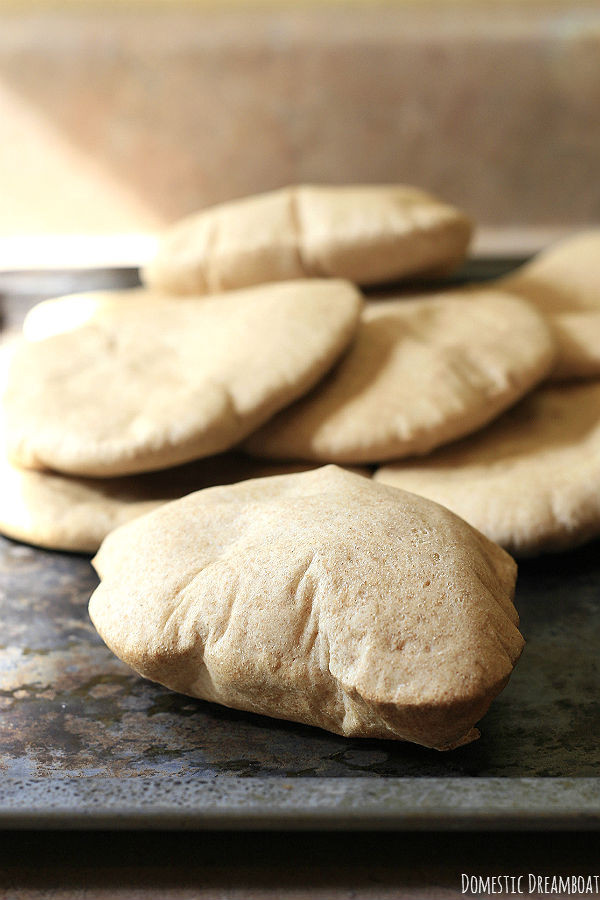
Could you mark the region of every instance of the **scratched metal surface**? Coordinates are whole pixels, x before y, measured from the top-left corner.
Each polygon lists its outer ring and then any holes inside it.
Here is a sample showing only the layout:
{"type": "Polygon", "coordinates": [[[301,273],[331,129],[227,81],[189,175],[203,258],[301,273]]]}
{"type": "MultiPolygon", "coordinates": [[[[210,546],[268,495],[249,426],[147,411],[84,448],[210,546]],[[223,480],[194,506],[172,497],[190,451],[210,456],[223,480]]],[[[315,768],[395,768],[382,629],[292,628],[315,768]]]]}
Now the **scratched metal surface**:
{"type": "MultiPolygon", "coordinates": [[[[354,805],[362,804],[361,827],[379,820],[386,809],[389,823],[421,827],[446,827],[452,810],[471,826],[505,822],[529,811],[531,827],[581,821],[585,797],[592,806],[585,813],[600,824],[600,543],[592,543],[573,552],[521,563],[516,601],[528,646],[509,684],[481,723],[482,739],[446,755],[402,743],[349,740],[306,727],[237,712],[178,695],[137,677],[102,644],[89,621],[86,604],[97,580],[87,557],[39,550],[0,537],[0,826],[17,822],[18,816],[29,826],[50,827],[83,824],[94,803],[80,793],[49,816],[46,786],[65,787],[65,779],[91,775],[95,802],[112,798],[111,817],[128,806],[115,787],[128,779],[144,787],[145,827],[163,827],[168,818],[163,796],[166,783],[171,788],[170,827],[201,827],[201,820],[177,812],[184,796],[195,796],[195,811],[201,810],[206,785],[223,785],[219,808],[226,813],[244,776],[259,787],[272,816],[263,810],[261,823],[314,824],[325,811],[327,827],[344,827],[355,784],[354,805]],[[403,799],[389,800],[392,788],[404,790],[403,799]],[[272,793],[285,786],[284,800],[272,793]],[[422,798],[428,790],[430,809],[422,798]]],[[[32,284],[24,275],[0,283],[6,324],[17,326],[25,309],[41,296],[103,284],[135,283],[135,273],[88,273],[43,278],[32,284]]],[[[243,827],[253,801],[247,799],[238,809],[235,827],[243,827]]]]}
{"type": "Polygon", "coordinates": [[[311,728],[237,712],[182,696],[139,678],[111,654],[95,633],[87,614],[87,600],[97,581],[87,558],[44,551],[4,540],[0,542],[1,607],[0,694],[0,765],[5,775],[24,777],[40,775],[235,775],[281,777],[400,776],[433,777],[547,776],[564,777],[600,775],[600,546],[597,542],[565,556],[522,564],[517,597],[527,648],[509,683],[481,724],[482,738],[469,746],[444,754],[397,742],[349,740],[311,728]]]}

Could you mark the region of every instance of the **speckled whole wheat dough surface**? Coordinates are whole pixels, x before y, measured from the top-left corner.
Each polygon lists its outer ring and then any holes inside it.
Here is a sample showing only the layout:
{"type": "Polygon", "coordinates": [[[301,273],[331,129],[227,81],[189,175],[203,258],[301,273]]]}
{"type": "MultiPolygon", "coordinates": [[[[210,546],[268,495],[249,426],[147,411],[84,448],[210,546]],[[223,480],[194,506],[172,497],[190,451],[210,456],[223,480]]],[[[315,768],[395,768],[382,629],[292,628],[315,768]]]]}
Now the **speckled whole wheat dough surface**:
{"type": "Polygon", "coordinates": [[[267,423],[247,440],[244,447],[254,455],[282,459],[303,459],[342,463],[372,463],[426,452],[481,427],[519,399],[549,372],[554,360],[554,342],[544,318],[528,304],[507,293],[486,289],[478,291],[448,291],[413,299],[384,300],[365,304],[356,338],[342,360],[314,390],[267,423]]]}
{"type": "MultiPolygon", "coordinates": [[[[200,489],[249,479],[311,469],[311,464],[270,464],[258,461],[239,453],[229,452],[165,470],[117,478],[82,478],[53,472],[19,468],[11,464],[4,456],[0,457],[0,532],[11,538],[50,549],[90,553],[95,553],[106,535],[115,528],[168,502],[200,489]]],[[[369,478],[371,471],[365,468],[359,473],[369,478]]]]}
{"type": "Polygon", "coordinates": [[[106,295],[90,307],[88,318],[72,330],[37,341],[23,341],[12,355],[4,401],[8,458],[22,467],[49,468],[69,474],[106,477],[168,467],[230,448],[277,411],[310,389],[332,365],[354,335],[362,302],[359,292],[346,281],[322,280],[270,285],[201,299],[187,298],[177,300],[137,290],[106,295]]]}
{"type": "Polygon", "coordinates": [[[408,740],[442,750],[476,738],[474,727],[507,680],[523,646],[512,601],[517,567],[508,555],[453,514],[431,502],[330,466],[306,473],[252,481],[198,492],[118,529],[106,538],[94,562],[102,581],[90,600],[91,619],[109,647],[140,674],[178,691],[240,709],[317,726],[344,735],[408,740]]]}
{"type": "Polygon", "coordinates": [[[384,483],[418,493],[448,507],[515,555],[526,556],[572,547],[600,534],[600,382],[542,386],[483,431],[437,452],[425,459],[386,465],[377,470],[375,478],[384,483]]]}
{"type": "Polygon", "coordinates": [[[558,352],[555,366],[551,374],[551,380],[559,381],[575,378],[600,378],[600,228],[581,233],[550,247],[514,273],[497,282],[498,287],[510,290],[532,303],[546,316],[554,331],[558,352]]]}
{"type": "Polygon", "coordinates": [[[421,190],[403,185],[305,186],[287,188],[219,205],[186,218],[167,231],[154,258],[142,272],[143,281],[150,287],[177,293],[207,293],[266,282],[308,277],[342,277],[359,284],[369,284],[421,274],[446,274],[465,258],[472,230],[471,222],[464,213],[421,190]]]}

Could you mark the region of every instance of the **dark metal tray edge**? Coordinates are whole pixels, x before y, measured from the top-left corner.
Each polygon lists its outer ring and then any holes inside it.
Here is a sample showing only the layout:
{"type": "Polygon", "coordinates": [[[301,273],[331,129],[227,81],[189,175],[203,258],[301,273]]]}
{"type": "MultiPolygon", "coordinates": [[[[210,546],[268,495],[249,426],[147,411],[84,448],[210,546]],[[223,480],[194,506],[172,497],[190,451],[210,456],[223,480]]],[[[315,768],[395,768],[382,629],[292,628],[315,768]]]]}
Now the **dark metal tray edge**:
{"type": "Polygon", "coordinates": [[[154,778],[60,778],[4,779],[0,784],[0,829],[82,829],[207,830],[211,829],[372,830],[458,831],[475,829],[496,830],[592,830],[600,828],[600,778],[457,778],[389,778],[281,779],[222,776],[210,779],[166,777],[154,778]]]}

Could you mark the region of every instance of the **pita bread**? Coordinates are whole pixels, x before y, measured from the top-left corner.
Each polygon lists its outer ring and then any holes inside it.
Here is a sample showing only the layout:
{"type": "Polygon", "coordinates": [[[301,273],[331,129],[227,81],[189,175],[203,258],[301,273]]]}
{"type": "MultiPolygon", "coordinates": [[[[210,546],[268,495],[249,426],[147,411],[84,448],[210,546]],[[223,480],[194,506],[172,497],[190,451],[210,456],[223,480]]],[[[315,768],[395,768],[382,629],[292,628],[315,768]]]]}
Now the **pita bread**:
{"type": "MultiPolygon", "coordinates": [[[[310,469],[311,465],[295,464],[266,464],[234,452],[200,460],[170,469],[118,478],[88,479],[62,475],[56,472],[21,469],[0,458],[0,531],[8,537],[50,549],[89,553],[95,553],[106,535],[121,524],[153,510],[165,502],[180,498],[191,492],[211,486],[234,483],[243,480],[310,469]]],[[[366,476],[370,474],[366,469],[360,473],[366,476]]]]}
{"type": "Polygon", "coordinates": [[[151,305],[155,296],[165,300],[167,295],[156,295],[141,288],[131,288],[122,290],[107,290],[89,291],[65,295],[44,300],[38,303],[27,312],[23,324],[23,336],[29,341],[37,341],[75,330],[94,321],[96,317],[102,317],[106,312],[123,303],[137,302],[141,305],[145,300],[151,305]]]}
{"type": "Polygon", "coordinates": [[[524,302],[508,294],[487,289],[478,292],[444,292],[423,298],[380,301],[366,304],[356,339],[337,367],[310,394],[278,415],[248,439],[244,446],[250,453],[270,458],[319,460],[323,462],[352,463],[377,462],[425,452],[479,428],[516,401],[545,375],[553,363],[554,349],[551,335],[542,316],[524,302]]]}
{"type": "Polygon", "coordinates": [[[516,555],[524,556],[568,548],[600,534],[600,382],[549,386],[539,389],[483,431],[437,452],[427,459],[387,465],[376,472],[375,478],[384,483],[421,494],[447,507],[516,555]]]}
{"type": "Polygon", "coordinates": [[[180,294],[214,292],[267,282],[308,277],[343,277],[360,284],[370,284],[423,274],[445,274],[464,260],[472,229],[471,223],[463,213],[421,190],[401,185],[363,186],[308,186],[292,187],[216,206],[184,219],[167,231],[154,259],[143,271],[142,279],[148,287],[180,294]]]}
{"type": "Polygon", "coordinates": [[[124,526],[107,536],[94,563],[103,581],[90,600],[90,617],[107,645],[138,673],[178,691],[235,708],[314,725],[343,735],[401,739],[444,750],[477,737],[473,727],[506,682],[523,647],[512,598],[517,567],[507,554],[446,510],[430,502],[332,467],[200,491],[124,526]]]}
{"type": "Polygon", "coordinates": [[[106,296],[92,308],[89,317],[74,329],[36,342],[24,341],[12,356],[4,401],[9,459],[23,467],[52,469],[69,474],[106,477],[164,468],[229,449],[277,411],[310,389],[332,365],[354,335],[362,302],[358,291],[346,281],[293,282],[240,291],[196,301],[190,298],[176,300],[139,291],[106,296]]]}
{"type": "Polygon", "coordinates": [[[578,235],[549,248],[514,273],[497,283],[500,287],[513,291],[532,303],[547,316],[555,332],[558,349],[556,365],[552,373],[552,380],[563,380],[573,378],[592,378],[600,376],[600,229],[596,229],[578,235]]]}

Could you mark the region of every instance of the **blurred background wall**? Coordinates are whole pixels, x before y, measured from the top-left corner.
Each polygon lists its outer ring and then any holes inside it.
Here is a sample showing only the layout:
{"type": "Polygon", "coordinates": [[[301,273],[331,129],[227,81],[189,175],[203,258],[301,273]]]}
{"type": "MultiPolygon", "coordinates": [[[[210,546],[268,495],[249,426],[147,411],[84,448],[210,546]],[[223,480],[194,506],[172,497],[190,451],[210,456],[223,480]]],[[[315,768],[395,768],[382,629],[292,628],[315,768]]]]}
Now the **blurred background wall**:
{"type": "Polygon", "coordinates": [[[294,182],[406,182],[427,187],[466,208],[483,227],[481,240],[489,246],[542,243],[556,232],[600,221],[600,4],[596,2],[515,2],[496,0],[428,0],[424,2],[238,2],[212,3],[188,0],[38,3],[17,0],[0,5],[0,238],[37,235],[150,235],[173,219],[205,205],[294,182]]]}

